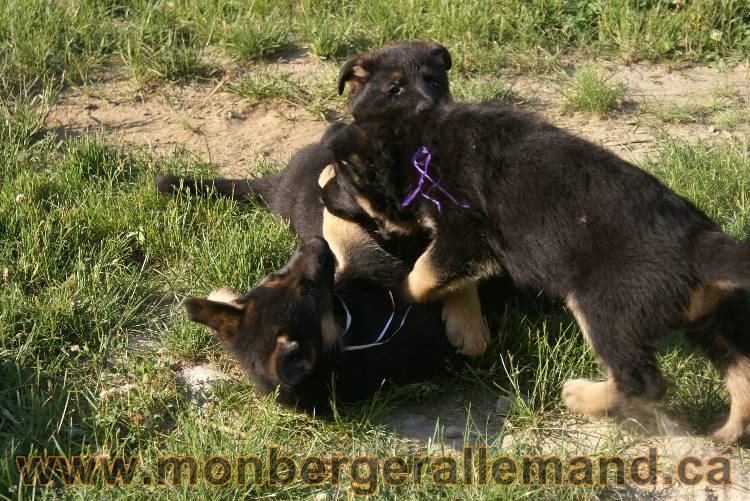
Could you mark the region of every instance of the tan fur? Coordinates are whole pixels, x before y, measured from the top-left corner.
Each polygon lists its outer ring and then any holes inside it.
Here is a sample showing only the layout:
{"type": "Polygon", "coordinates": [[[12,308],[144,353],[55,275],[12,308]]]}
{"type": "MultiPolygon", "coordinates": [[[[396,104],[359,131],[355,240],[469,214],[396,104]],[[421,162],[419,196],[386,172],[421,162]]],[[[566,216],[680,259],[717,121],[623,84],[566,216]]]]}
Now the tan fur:
{"type": "Polygon", "coordinates": [[[565,404],[572,410],[596,419],[602,418],[611,413],[615,413],[624,407],[626,400],[625,396],[619,391],[611,380],[597,382],[584,379],[572,379],[563,383],[562,398],[565,404]]]}
{"type": "Polygon", "coordinates": [[[361,66],[360,65],[357,65],[353,66],[352,71],[354,76],[360,78],[365,78],[367,77],[371,74],[361,66]]]}
{"type": "Polygon", "coordinates": [[[195,298],[186,298],[182,304],[188,315],[189,319],[203,324],[208,326],[215,331],[218,337],[225,342],[229,342],[236,336],[240,321],[243,316],[247,318],[252,315],[252,307],[248,305],[240,305],[222,300],[215,300],[195,298]],[[226,306],[232,307],[227,310],[226,306]]]}
{"type": "Polygon", "coordinates": [[[345,84],[345,88],[348,93],[351,94],[355,94],[361,90],[362,86],[360,82],[356,80],[348,80],[345,84]]]}
{"type": "Polygon", "coordinates": [[[319,187],[323,188],[329,181],[335,177],[335,170],[332,164],[325,167],[321,172],[318,179],[318,183],[319,187]]]}
{"type": "Polygon", "coordinates": [[[469,287],[448,293],[442,300],[442,317],[445,323],[446,335],[450,342],[457,348],[458,352],[470,357],[480,356],[485,350],[490,340],[489,331],[482,316],[481,307],[476,284],[469,287]]]}
{"type": "Polygon", "coordinates": [[[577,301],[572,293],[567,296],[566,301],[568,308],[572,313],[588,344],[591,346],[591,339],[589,333],[589,326],[587,321],[577,301]]]}
{"type": "MultiPolygon", "coordinates": [[[[585,379],[573,379],[566,381],[563,385],[562,396],[564,403],[572,410],[597,419],[603,417],[621,407],[624,401],[625,397],[610,380],[597,382],[585,379]]],[[[589,346],[591,346],[590,328],[587,320],[578,302],[572,293],[566,297],[566,304],[573,315],[589,346]]]]}
{"type": "Polygon", "coordinates": [[[728,283],[718,283],[709,285],[700,285],[693,290],[689,305],[684,315],[686,321],[691,322],[713,314],[720,305],[731,293],[733,289],[728,283]]]}
{"type": "Polygon", "coordinates": [[[216,289],[211,292],[207,298],[212,301],[221,302],[229,304],[232,304],[241,297],[230,287],[221,287],[223,288],[216,289]]]}
{"type": "Polygon", "coordinates": [[[266,362],[266,373],[276,381],[273,382],[278,383],[280,380],[277,371],[277,366],[278,352],[290,343],[289,337],[283,335],[276,337],[276,344],[274,349],[270,356],[266,362]]]}
{"type": "Polygon", "coordinates": [[[324,349],[329,350],[335,345],[340,335],[335,323],[332,310],[325,312],[321,315],[321,329],[324,349]]]}
{"type": "Polygon", "coordinates": [[[355,223],[345,220],[334,215],[324,208],[323,211],[323,237],[328,243],[337,261],[337,276],[347,265],[349,260],[348,257],[360,251],[363,246],[377,245],[367,233],[365,230],[355,223]]]}
{"type": "Polygon", "coordinates": [[[412,270],[407,277],[404,286],[403,295],[407,301],[414,302],[425,302],[434,298],[437,294],[441,285],[442,285],[438,271],[434,265],[432,257],[434,242],[429,245],[427,249],[416,261],[412,270]]]}
{"type": "Polygon", "coordinates": [[[750,425],[750,359],[738,353],[735,348],[729,345],[719,337],[713,342],[721,344],[720,350],[726,351],[729,362],[722,370],[727,390],[731,398],[730,412],[725,422],[711,436],[716,440],[723,443],[736,443],[745,435],[750,425]]]}
{"type": "Polygon", "coordinates": [[[358,205],[367,213],[369,217],[384,224],[384,227],[388,232],[399,235],[407,235],[414,231],[415,228],[410,226],[402,226],[390,220],[374,209],[368,200],[360,196],[355,196],[355,199],[358,205]]]}

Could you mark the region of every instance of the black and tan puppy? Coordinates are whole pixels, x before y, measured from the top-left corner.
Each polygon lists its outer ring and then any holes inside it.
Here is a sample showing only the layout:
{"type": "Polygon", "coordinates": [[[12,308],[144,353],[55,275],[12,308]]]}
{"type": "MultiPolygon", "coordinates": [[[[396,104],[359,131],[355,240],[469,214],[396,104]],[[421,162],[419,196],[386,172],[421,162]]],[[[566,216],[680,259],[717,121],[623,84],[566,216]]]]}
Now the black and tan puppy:
{"type": "MultiPolygon", "coordinates": [[[[377,117],[386,120],[398,121],[451,100],[448,77],[452,63],[449,51],[437,43],[412,42],[387,47],[359,55],[346,62],[341,71],[338,86],[339,95],[346,89],[349,94],[349,106],[355,120],[377,117]]],[[[255,179],[191,179],[177,176],[163,175],[155,177],[155,185],[160,192],[170,193],[181,188],[194,192],[205,192],[213,190],[218,194],[243,202],[253,201],[265,204],[279,217],[290,220],[296,232],[302,240],[322,236],[323,206],[320,201],[317,180],[323,169],[335,160],[323,143],[315,143],[307,146],[294,155],[284,170],[279,173],[255,179]]],[[[334,130],[339,124],[332,124],[334,130]]]]}
{"type": "Polygon", "coordinates": [[[213,292],[208,299],[188,298],[182,303],[190,319],[211,327],[222,344],[237,358],[253,380],[255,388],[265,395],[279,389],[278,403],[320,413],[328,412],[333,388],[337,401],[345,403],[369,399],[384,385],[413,383],[446,372],[451,365],[463,361],[445,337],[438,303],[409,306],[394,301],[392,295],[378,283],[355,277],[342,277],[334,287],[334,257],[324,240],[313,238],[304,243],[283,269],[270,275],[252,291],[240,297],[225,289],[213,292]]]}
{"type": "Polygon", "coordinates": [[[353,199],[383,227],[408,232],[416,226],[431,230],[432,241],[403,284],[403,296],[410,301],[434,300],[449,291],[469,286],[488,276],[507,273],[515,283],[542,289],[565,300],[608,376],[608,381],[570,380],[563,386],[562,397],[570,408],[594,417],[625,412],[629,406],[659,399],[665,387],[656,362],[653,342],[672,327],[684,327],[690,339],[701,346],[722,372],[732,399],[730,417],[714,435],[723,442],[736,442],[750,426],[750,304],[743,287],[750,286],[750,240],[738,245],[692,204],[662,185],[652,176],[606,150],[528,114],[497,106],[446,104],[396,128],[392,123],[372,121],[338,130],[327,139],[337,159],[336,174],[323,190],[323,199],[330,212],[345,218],[353,211],[348,201],[353,199]],[[420,175],[412,164],[412,156],[424,146],[431,155],[428,174],[437,185],[426,179],[412,203],[404,202],[419,184],[420,175]]]}
{"type": "MultiPolygon", "coordinates": [[[[415,230],[397,239],[382,239],[393,232],[371,231],[369,218],[350,215],[354,224],[347,224],[325,212],[321,199],[317,180],[325,167],[335,160],[323,142],[305,148],[293,157],[289,164],[280,174],[250,180],[194,180],[171,176],[156,176],[155,185],[160,191],[168,193],[182,187],[192,191],[213,190],[241,201],[261,200],[278,216],[289,220],[302,241],[322,235],[331,243],[340,270],[350,268],[386,287],[397,287],[404,271],[400,261],[411,261],[408,251],[426,243],[426,235],[415,230]]],[[[348,88],[351,109],[355,120],[377,119],[392,123],[408,120],[451,100],[447,74],[452,64],[448,51],[441,44],[414,42],[389,47],[360,55],[348,61],[342,69],[339,81],[339,94],[348,88]]],[[[444,315],[449,338],[462,354],[476,356],[483,352],[489,339],[489,333],[480,314],[480,303],[475,287],[444,297],[444,315]]],[[[330,135],[345,124],[333,124],[325,135],[330,135]]],[[[352,200],[348,203],[356,207],[356,201],[352,200]]]]}

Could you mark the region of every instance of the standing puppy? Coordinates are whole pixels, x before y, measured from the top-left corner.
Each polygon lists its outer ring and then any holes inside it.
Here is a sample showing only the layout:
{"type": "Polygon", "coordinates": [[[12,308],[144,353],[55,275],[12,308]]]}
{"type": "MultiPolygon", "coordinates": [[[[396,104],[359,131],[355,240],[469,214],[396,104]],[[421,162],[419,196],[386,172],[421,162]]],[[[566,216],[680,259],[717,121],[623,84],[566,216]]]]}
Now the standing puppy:
{"type": "Polygon", "coordinates": [[[348,200],[355,199],[381,228],[407,232],[418,226],[432,231],[432,241],[403,284],[403,296],[410,301],[425,302],[476,284],[479,279],[506,272],[516,284],[534,286],[564,299],[608,376],[608,381],[570,380],[563,386],[563,399],[571,409],[596,417],[624,412],[632,405],[660,399],[664,388],[652,342],[673,327],[684,327],[689,339],[700,346],[723,373],[732,400],[730,416],[714,437],[723,442],[735,442],[747,433],[750,422],[750,303],[743,287],[750,287],[750,240],[738,245],[693,205],[643,171],[606,150],[528,114],[491,105],[447,104],[394,128],[393,124],[373,121],[343,128],[327,139],[337,159],[336,174],[323,189],[323,201],[332,213],[346,218],[351,211],[348,200]]]}
{"type": "MultiPolygon", "coordinates": [[[[409,117],[419,110],[431,109],[441,103],[452,101],[447,76],[452,64],[450,55],[446,48],[436,43],[412,42],[387,47],[358,55],[346,62],[341,71],[338,83],[339,94],[347,90],[352,114],[355,120],[378,118],[396,121],[409,117]]],[[[276,216],[290,220],[295,231],[303,241],[322,235],[322,222],[323,206],[320,200],[317,180],[324,168],[335,161],[333,155],[323,142],[307,145],[293,156],[287,166],[280,173],[253,179],[196,179],[167,175],[157,175],[154,181],[156,188],[163,193],[172,193],[182,188],[194,193],[205,193],[213,190],[220,195],[242,202],[259,202],[269,207],[276,216]]],[[[330,125],[331,131],[343,124],[330,125]]]]}

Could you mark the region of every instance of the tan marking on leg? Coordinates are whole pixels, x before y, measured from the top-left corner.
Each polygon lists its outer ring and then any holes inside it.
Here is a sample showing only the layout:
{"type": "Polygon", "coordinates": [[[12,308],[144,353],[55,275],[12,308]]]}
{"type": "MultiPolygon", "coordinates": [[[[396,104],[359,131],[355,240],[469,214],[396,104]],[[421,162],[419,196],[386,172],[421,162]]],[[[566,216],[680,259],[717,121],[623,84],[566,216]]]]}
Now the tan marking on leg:
{"type": "Polygon", "coordinates": [[[434,266],[432,255],[434,247],[434,242],[432,242],[425,251],[416,261],[412,270],[407,277],[404,284],[403,296],[406,301],[411,302],[424,302],[428,301],[437,295],[439,288],[442,284],[438,272],[434,266]]]}
{"type": "Polygon", "coordinates": [[[734,288],[723,287],[730,284],[720,283],[708,285],[700,285],[693,290],[688,308],[684,314],[685,321],[691,322],[710,315],[714,313],[724,300],[730,295],[734,288]]]}
{"type": "Polygon", "coordinates": [[[713,439],[722,443],[731,444],[738,442],[746,433],[750,424],[750,361],[747,357],[739,355],[733,348],[732,354],[735,358],[724,372],[726,387],[731,397],[731,405],[729,414],[724,424],[712,434],[713,439]]]}
{"type": "MultiPolygon", "coordinates": [[[[599,419],[609,414],[614,413],[623,406],[626,398],[616,387],[615,383],[610,379],[603,381],[593,381],[585,379],[573,379],[565,382],[562,391],[562,398],[567,407],[574,411],[588,416],[595,419],[599,419]]],[[[592,346],[589,324],[583,311],[574,295],[570,292],[566,299],[566,304],[573,315],[594,355],[598,361],[598,357],[592,346]]],[[[599,360],[600,365],[606,370],[603,363],[599,360]]]]}
{"type": "Polygon", "coordinates": [[[576,412],[581,413],[593,418],[598,419],[617,412],[623,408],[626,398],[616,387],[613,381],[609,380],[597,382],[585,379],[573,379],[565,382],[562,391],[562,398],[567,407],[576,412]]]}
{"type": "Polygon", "coordinates": [[[337,277],[340,275],[341,271],[345,269],[349,261],[348,256],[358,252],[363,246],[376,245],[372,239],[365,230],[355,223],[345,220],[334,215],[324,208],[323,211],[323,236],[328,243],[337,261],[337,277]]]}
{"type": "Polygon", "coordinates": [[[319,187],[323,188],[329,181],[335,177],[336,173],[333,164],[326,166],[321,172],[318,179],[318,183],[319,187]]]}
{"type": "Polygon", "coordinates": [[[442,300],[442,317],[445,323],[446,335],[453,346],[457,348],[458,352],[470,357],[480,356],[485,350],[490,339],[489,332],[482,315],[480,302],[477,290],[477,284],[468,287],[448,293],[442,300]]]}
{"type": "Polygon", "coordinates": [[[572,293],[569,293],[566,299],[566,304],[574,317],[586,340],[589,346],[592,347],[591,339],[589,334],[590,330],[589,325],[583,312],[578,302],[572,293]]]}

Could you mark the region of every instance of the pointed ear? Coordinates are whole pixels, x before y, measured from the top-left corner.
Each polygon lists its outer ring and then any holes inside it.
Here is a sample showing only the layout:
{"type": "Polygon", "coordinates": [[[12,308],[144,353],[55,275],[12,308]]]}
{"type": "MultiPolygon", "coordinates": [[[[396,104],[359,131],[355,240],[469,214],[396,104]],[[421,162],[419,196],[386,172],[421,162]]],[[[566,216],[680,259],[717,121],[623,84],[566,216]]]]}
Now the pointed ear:
{"type": "Polygon", "coordinates": [[[348,87],[349,93],[356,93],[361,87],[361,81],[367,78],[371,72],[371,56],[367,53],[354,57],[347,61],[342,68],[339,79],[338,86],[338,92],[340,96],[343,92],[349,81],[353,83],[348,87]]]}
{"type": "Polygon", "coordinates": [[[182,302],[182,306],[185,310],[189,319],[207,326],[216,331],[220,338],[225,341],[229,341],[235,337],[238,331],[241,320],[245,312],[245,308],[243,306],[193,297],[189,297],[182,302]]]}
{"type": "Polygon", "coordinates": [[[446,71],[450,70],[452,66],[452,60],[448,50],[440,44],[436,43],[431,43],[430,46],[431,52],[431,56],[435,57],[440,59],[446,71]]]}

